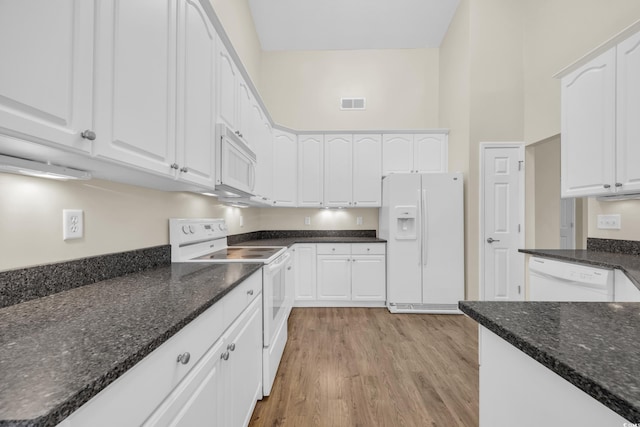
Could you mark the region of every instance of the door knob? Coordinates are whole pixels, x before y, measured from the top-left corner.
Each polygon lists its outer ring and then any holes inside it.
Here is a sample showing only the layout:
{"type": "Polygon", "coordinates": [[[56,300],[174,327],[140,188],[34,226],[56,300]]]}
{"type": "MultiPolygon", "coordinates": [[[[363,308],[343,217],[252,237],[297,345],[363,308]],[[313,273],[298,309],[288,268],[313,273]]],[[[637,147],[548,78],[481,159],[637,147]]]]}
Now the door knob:
{"type": "Polygon", "coordinates": [[[96,139],[96,134],[94,131],[90,130],[86,130],[82,132],[81,132],[80,136],[84,139],[86,139],[92,141],[96,139]]]}
{"type": "Polygon", "coordinates": [[[490,237],[486,239],[487,243],[499,242],[501,240],[498,240],[494,239],[490,237]]]}

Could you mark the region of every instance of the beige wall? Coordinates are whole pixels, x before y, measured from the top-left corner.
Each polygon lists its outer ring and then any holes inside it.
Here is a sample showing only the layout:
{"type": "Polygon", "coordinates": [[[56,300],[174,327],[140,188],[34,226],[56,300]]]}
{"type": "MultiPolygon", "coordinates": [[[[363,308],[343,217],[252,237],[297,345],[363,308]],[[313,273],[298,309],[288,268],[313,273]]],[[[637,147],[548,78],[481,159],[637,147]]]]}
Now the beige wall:
{"type": "Polygon", "coordinates": [[[560,137],[556,137],[535,145],[535,235],[535,248],[559,248],[560,242],[560,137]]]}
{"type": "Polygon", "coordinates": [[[438,127],[438,49],[404,49],[398,50],[315,51],[263,52],[260,91],[274,121],[279,124],[297,130],[356,130],[379,129],[417,129],[438,127]],[[366,111],[340,111],[340,97],[366,97],[366,111]]]}
{"type": "Polygon", "coordinates": [[[378,209],[319,209],[297,208],[270,208],[260,210],[260,226],[262,230],[308,230],[312,229],[323,230],[378,230],[378,209]],[[310,217],[311,225],[305,225],[304,221],[305,217],[310,217]],[[357,217],[362,217],[362,225],[356,225],[357,217]]]}

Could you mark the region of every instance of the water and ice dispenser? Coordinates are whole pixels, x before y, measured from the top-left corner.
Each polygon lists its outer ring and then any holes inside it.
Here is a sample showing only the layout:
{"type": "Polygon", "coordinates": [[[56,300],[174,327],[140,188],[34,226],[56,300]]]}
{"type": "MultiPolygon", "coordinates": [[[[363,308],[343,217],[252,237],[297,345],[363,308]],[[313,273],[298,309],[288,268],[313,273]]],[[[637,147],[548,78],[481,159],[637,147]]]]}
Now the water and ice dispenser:
{"type": "Polygon", "coordinates": [[[395,206],[396,229],[395,238],[398,240],[413,240],[417,239],[417,231],[416,227],[417,217],[417,206],[395,206]]]}

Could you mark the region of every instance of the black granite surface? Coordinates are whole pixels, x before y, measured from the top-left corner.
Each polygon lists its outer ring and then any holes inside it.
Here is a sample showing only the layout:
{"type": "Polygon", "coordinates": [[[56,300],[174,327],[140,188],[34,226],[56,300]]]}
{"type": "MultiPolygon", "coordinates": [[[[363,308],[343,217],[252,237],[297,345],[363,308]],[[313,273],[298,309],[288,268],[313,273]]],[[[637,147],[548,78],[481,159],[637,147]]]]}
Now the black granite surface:
{"type": "Polygon", "coordinates": [[[519,249],[520,252],[546,258],[548,258],[591,265],[605,268],[622,270],[636,286],[640,289],[640,256],[608,252],[601,252],[590,250],[573,250],[551,249],[519,249]]]}
{"type": "Polygon", "coordinates": [[[0,272],[0,308],[39,298],[89,284],[136,272],[143,271],[169,265],[171,261],[170,245],[152,247],[124,252],[91,257],[47,265],[4,271],[0,272]]]}
{"type": "Polygon", "coordinates": [[[640,352],[637,347],[640,342],[640,303],[556,302],[503,302],[461,301],[459,307],[463,312],[491,331],[634,424],[640,422],[640,352]]]}
{"type": "MultiPolygon", "coordinates": [[[[373,239],[369,241],[376,241],[383,242],[386,240],[376,239],[376,230],[275,230],[271,231],[260,231],[228,236],[227,240],[229,245],[244,245],[248,242],[252,242],[262,240],[301,239],[307,239],[297,243],[328,243],[351,242],[343,239],[351,238],[360,239],[373,239]],[[314,238],[324,238],[322,239],[334,238],[338,240],[330,241],[314,242],[310,240],[314,238]]],[[[260,243],[252,243],[257,245],[260,243]]]]}
{"type": "Polygon", "coordinates": [[[631,255],[640,255],[640,241],[627,240],[592,238],[587,238],[587,250],[592,251],[607,252],[631,255]]]}
{"type": "Polygon", "coordinates": [[[245,264],[177,263],[171,265],[107,280],[0,309],[0,426],[54,426],[107,386],[221,298],[251,274],[261,268],[263,264],[245,264]]]}

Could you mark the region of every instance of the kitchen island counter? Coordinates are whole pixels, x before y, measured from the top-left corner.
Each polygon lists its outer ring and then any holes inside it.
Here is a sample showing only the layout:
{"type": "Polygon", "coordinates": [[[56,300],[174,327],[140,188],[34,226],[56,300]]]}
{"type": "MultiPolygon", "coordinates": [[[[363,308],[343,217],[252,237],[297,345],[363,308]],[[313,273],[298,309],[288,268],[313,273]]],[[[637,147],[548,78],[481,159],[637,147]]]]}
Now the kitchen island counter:
{"type": "Polygon", "coordinates": [[[263,264],[244,264],[176,263],[168,266],[114,278],[0,309],[0,426],[45,426],[56,425],[106,387],[252,274],[261,268],[263,264]]]}
{"type": "Polygon", "coordinates": [[[640,422],[640,352],[637,347],[640,340],[640,303],[556,302],[508,302],[460,301],[459,306],[462,311],[490,331],[624,418],[635,423],[640,422]]]}

